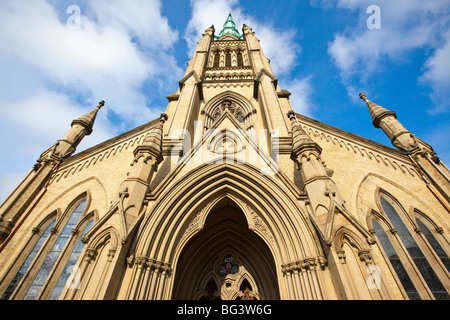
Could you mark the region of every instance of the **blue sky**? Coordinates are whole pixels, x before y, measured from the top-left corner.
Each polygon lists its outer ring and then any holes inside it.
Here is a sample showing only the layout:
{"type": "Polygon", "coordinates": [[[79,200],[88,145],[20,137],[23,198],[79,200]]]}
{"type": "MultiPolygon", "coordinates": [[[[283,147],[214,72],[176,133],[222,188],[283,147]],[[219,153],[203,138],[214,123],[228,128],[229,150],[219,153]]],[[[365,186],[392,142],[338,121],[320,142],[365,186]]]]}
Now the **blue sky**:
{"type": "Polygon", "coordinates": [[[244,23],[252,27],[272,65],[281,87],[292,92],[291,103],[295,111],[347,131],[390,146],[390,142],[380,129],[374,128],[365,104],[358,97],[359,92],[365,92],[370,100],[396,112],[399,119],[406,128],[433,146],[443,161],[449,164],[450,103],[447,97],[450,87],[450,1],[446,0],[299,0],[295,1],[265,0],[254,1],[234,0],[130,0],[122,1],[100,0],[1,0],[0,5],[0,173],[0,202],[4,199],[29,171],[37,158],[69,129],[72,120],[93,109],[101,99],[107,103],[99,115],[92,135],[85,138],[77,152],[156,118],[167,106],[166,96],[175,92],[197,42],[205,29],[214,24],[218,34],[230,12],[240,31],[244,23]],[[374,4],[380,9],[380,29],[369,29],[367,23],[375,16],[366,10],[374,4]],[[73,20],[78,15],[73,6],[79,8],[80,20],[73,20]]]}

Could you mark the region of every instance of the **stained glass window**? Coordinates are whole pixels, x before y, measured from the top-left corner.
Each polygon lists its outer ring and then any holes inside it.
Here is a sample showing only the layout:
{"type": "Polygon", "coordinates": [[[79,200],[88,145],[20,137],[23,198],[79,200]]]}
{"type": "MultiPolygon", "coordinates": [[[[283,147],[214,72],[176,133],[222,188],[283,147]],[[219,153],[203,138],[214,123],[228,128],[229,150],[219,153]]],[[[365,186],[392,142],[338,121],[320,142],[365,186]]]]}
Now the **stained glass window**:
{"type": "Polygon", "coordinates": [[[396,210],[387,200],[381,197],[380,202],[384,211],[393,225],[397,230],[397,234],[405,247],[428,286],[437,300],[446,299],[450,298],[445,288],[431,266],[427,259],[411,234],[396,210]]]}
{"type": "Polygon", "coordinates": [[[216,282],[212,279],[210,279],[205,287],[205,291],[206,295],[204,295],[199,299],[202,300],[221,300],[220,296],[218,292],[218,288],[216,282]]]}
{"type": "Polygon", "coordinates": [[[400,281],[406,293],[411,300],[420,300],[420,297],[405,268],[396,251],[384,230],[377,221],[374,220],[372,224],[379,242],[381,245],[400,281]]]}
{"type": "Polygon", "coordinates": [[[227,255],[224,259],[224,261],[225,263],[219,266],[218,269],[218,273],[224,276],[228,275],[229,274],[237,274],[239,271],[239,267],[235,264],[233,264],[234,258],[233,256],[229,255],[227,255]]]}
{"type": "Polygon", "coordinates": [[[450,270],[450,260],[447,254],[437,240],[433,234],[426,225],[427,224],[423,223],[419,218],[417,221],[418,225],[422,230],[422,231],[429,243],[436,253],[449,272],[450,270]]]}
{"type": "Polygon", "coordinates": [[[86,207],[86,201],[84,200],[78,205],[72,213],[69,219],[52,248],[50,252],[44,261],[28,290],[24,297],[24,300],[35,300],[39,294],[43,286],[51,272],[71,235],[71,231],[73,230],[80,218],[86,207]]]}
{"type": "Polygon", "coordinates": [[[31,251],[9,285],[7,289],[3,295],[2,294],[1,300],[8,300],[16,288],[20,281],[27,271],[32,262],[49,236],[51,230],[54,226],[56,221],[54,219],[47,227],[41,235],[31,251]]]}
{"type": "Polygon", "coordinates": [[[239,123],[244,123],[244,118],[241,112],[239,110],[236,116],[236,120],[237,119],[239,123]]]}
{"type": "Polygon", "coordinates": [[[73,287],[76,290],[79,286],[79,279],[76,277],[77,271],[75,268],[79,257],[84,247],[84,244],[81,240],[84,235],[93,225],[93,221],[91,221],[85,228],[79,239],[68,260],[55,286],[49,299],[52,300],[57,300],[61,294],[65,286],[73,287]],[[75,277],[72,275],[75,274],[75,277]]]}

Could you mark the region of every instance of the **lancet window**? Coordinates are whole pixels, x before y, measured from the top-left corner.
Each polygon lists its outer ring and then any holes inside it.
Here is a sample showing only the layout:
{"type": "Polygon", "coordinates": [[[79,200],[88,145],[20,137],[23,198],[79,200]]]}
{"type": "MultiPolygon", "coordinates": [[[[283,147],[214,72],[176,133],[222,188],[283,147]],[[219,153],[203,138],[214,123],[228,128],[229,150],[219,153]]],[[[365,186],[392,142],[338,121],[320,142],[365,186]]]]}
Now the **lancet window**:
{"type": "Polygon", "coordinates": [[[87,204],[86,196],[82,196],[73,202],[61,216],[54,218],[46,227],[20,266],[2,297],[3,300],[10,299],[21,299],[25,300],[48,299],[57,300],[66,286],[72,279],[71,275],[83,249],[84,245],[81,241],[82,236],[86,233],[93,224],[93,213],[86,214],[87,204]]]}
{"type": "Polygon", "coordinates": [[[440,233],[443,230],[439,228],[435,228],[434,232],[428,227],[426,221],[422,221],[422,218],[418,218],[417,223],[419,227],[426,239],[446,268],[450,273],[450,259],[444,248],[445,240],[440,233]],[[439,238],[442,239],[443,244],[440,243],[439,238]]]}
{"type": "Polygon", "coordinates": [[[438,245],[436,240],[426,226],[419,219],[418,224],[420,229],[413,227],[412,221],[407,215],[402,206],[395,200],[391,197],[385,194],[381,194],[379,199],[382,212],[381,216],[372,221],[372,224],[379,242],[406,294],[410,300],[429,299],[446,300],[450,298],[444,284],[448,279],[448,269],[441,267],[448,263],[448,256],[442,247],[438,245]],[[423,229],[424,235],[429,243],[441,260],[441,264],[436,258],[418,232],[423,229]]]}
{"type": "MultiPolygon", "coordinates": [[[[51,221],[41,234],[31,250],[8,286],[6,290],[2,295],[1,300],[8,300],[28,270],[30,266],[51,233],[51,229],[54,227],[56,220],[52,219],[51,221]]],[[[35,230],[36,232],[39,230],[35,230]]]]}

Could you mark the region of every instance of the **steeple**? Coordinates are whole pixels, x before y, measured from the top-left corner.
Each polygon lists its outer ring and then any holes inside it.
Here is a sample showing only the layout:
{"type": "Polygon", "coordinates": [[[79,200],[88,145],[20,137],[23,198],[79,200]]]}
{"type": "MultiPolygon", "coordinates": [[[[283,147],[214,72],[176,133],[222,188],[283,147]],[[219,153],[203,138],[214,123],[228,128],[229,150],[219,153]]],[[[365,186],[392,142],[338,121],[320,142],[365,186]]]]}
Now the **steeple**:
{"type": "Polygon", "coordinates": [[[242,38],[242,35],[240,35],[238,30],[237,29],[234,21],[232,17],[231,13],[230,13],[223,27],[223,28],[218,37],[219,38],[227,34],[231,34],[231,35],[235,36],[240,39],[242,38]]]}

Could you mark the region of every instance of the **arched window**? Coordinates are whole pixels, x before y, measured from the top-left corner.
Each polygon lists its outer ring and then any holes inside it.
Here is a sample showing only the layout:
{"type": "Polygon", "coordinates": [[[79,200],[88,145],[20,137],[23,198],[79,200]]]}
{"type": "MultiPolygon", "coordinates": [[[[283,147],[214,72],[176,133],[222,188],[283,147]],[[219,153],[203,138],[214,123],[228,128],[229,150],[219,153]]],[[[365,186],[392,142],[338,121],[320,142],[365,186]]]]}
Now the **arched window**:
{"type": "Polygon", "coordinates": [[[199,299],[202,300],[221,300],[220,296],[218,292],[218,287],[215,281],[211,278],[206,285],[204,291],[205,291],[205,295],[204,295],[199,299]]]}
{"type": "Polygon", "coordinates": [[[382,247],[392,266],[406,293],[411,300],[420,300],[420,296],[416,289],[407,272],[395,249],[384,230],[377,221],[374,220],[372,223],[378,240],[382,247]]]}
{"type": "Polygon", "coordinates": [[[251,102],[241,95],[233,92],[225,92],[209,100],[201,112],[203,116],[203,127],[205,131],[211,129],[220,117],[226,112],[235,118],[239,124],[238,129],[249,130],[255,127],[257,111],[252,106],[251,102]]]}
{"type": "Polygon", "coordinates": [[[214,109],[212,113],[213,115],[213,121],[217,121],[220,116],[227,110],[237,119],[240,124],[244,124],[245,123],[245,119],[244,112],[242,108],[242,107],[231,101],[226,99],[219,105],[214,109]]]}
{"type": "Polygon", "coordinates": [[[86,232],[93,226],[93,221],[92,219],[84,229],[81,235],[78,240],[76,245],[72,251],[72,252],[58,279],[49,299],[52,300],[58,300],[65,286],[69,283],[70,286],[77,286],[80,284],[76,281],[80,281],[76,277],[72,282],[70,277],[73,273],[77,274],[77,270],[73,270],[79,258],[84,247],[84,243],[81,240],[86,232]]]}
{"type": "Polygon", "coordinates": [[[231,51],[227,50],[225,54],[225,67],[231,67],[232,65],[232,58],[231,51]]]}
{"type": "Polygon", "coordinates": [[[20,281],[28,270],[28,269],[46,241],[51,231],[55,224],[56,220],[53,219],[49,225],[45,229],[40,236],[38,240],[17,272],[4,293],[1,298],[1,300],[8,300],[11,296],[14,291],[17,287],[20,281]]]}
{"type": "Polygon", "coordinates": [[[73,230],[80,219],[86,207],[87,202],[84,200],[78,204],[72,212],[70,217],[59,235],[50,252],[47,256],[30,286],[27,291],[24,297],[24,300],[35,300],[38,296],[54,267],[58,259],[65,248],[68,241],[71,236],[73,230]]]}
{"type": "Polygon", "coordinates": [[[240,287],[240,291],[241,295],[240,296],[235,299],[237,300],[258,300],[254,295],[252,291],[252,287],[248,280],[246,279],[244,279],[241,284],[240,287]]]}
{"type": "Polygon", "coordinates": [[[237,63],[238,67],[242,67],[244,66],[243,57],[242,51],[238,51],[237,56],[237,63]]]}
{"type": "Polygon", "coordinates": [[[27,300],[44,299],[58,299],[63,289],[68,285],[72,285],[68,279],[71,279],[70,275],[85,245],[80,240],[93,224],[93,212],[87,214],[87,204],[86,193],[73,201],[69,207],[60,215],[55,219],[56,213],[51,216],[53,220],[49,220],[33,230],[40,239],[35,240],[31,239],[29,242],[30,249],[24,248],[27,252],[23,258],[18,258],[21,264],[17,269],[11,269],[11,272],[16,272],[13,278],[7,278],[12,280],[8,287],[3,294],[2,299],[27,300]],[[45,228],[41,235],[39,235],[40,228],[45,228]]]}
{"type": "Polygon", "coordinates": [[[422,231],[425,237],[429,243],[448,271],[450,272],[450,260],[447,254],[431,231],[421,219],[417,219],[417,223],[419,227],[422,231]]]}
{"type": "Polygon", "coordinates": [[[431,291],[435,299],[440,300],[445,300],[450,298],[450,297],[441,280],[436,273],[429,261],[432,257],[425,256],[424,253],[411,232],[400,215],[399,210],[406,219],[406,215],[401,207],[392,199],[384,194],[380,194],[380,205],[385,216],[392,226],[391,233],[393,237],[388,237],[384,229],[375,220],[373,224],[376,234],[380,242],[408,296],[411,300],[417,298],[409,283],[405,274],[407,272],[408,278],[414,283],[414,287],[421,286],[428,287],[428,289],[418,290],[420,296],[420,291],[424,292],[431,291]],[[422,284],[421,277],[426,284],[422,284]]]}

